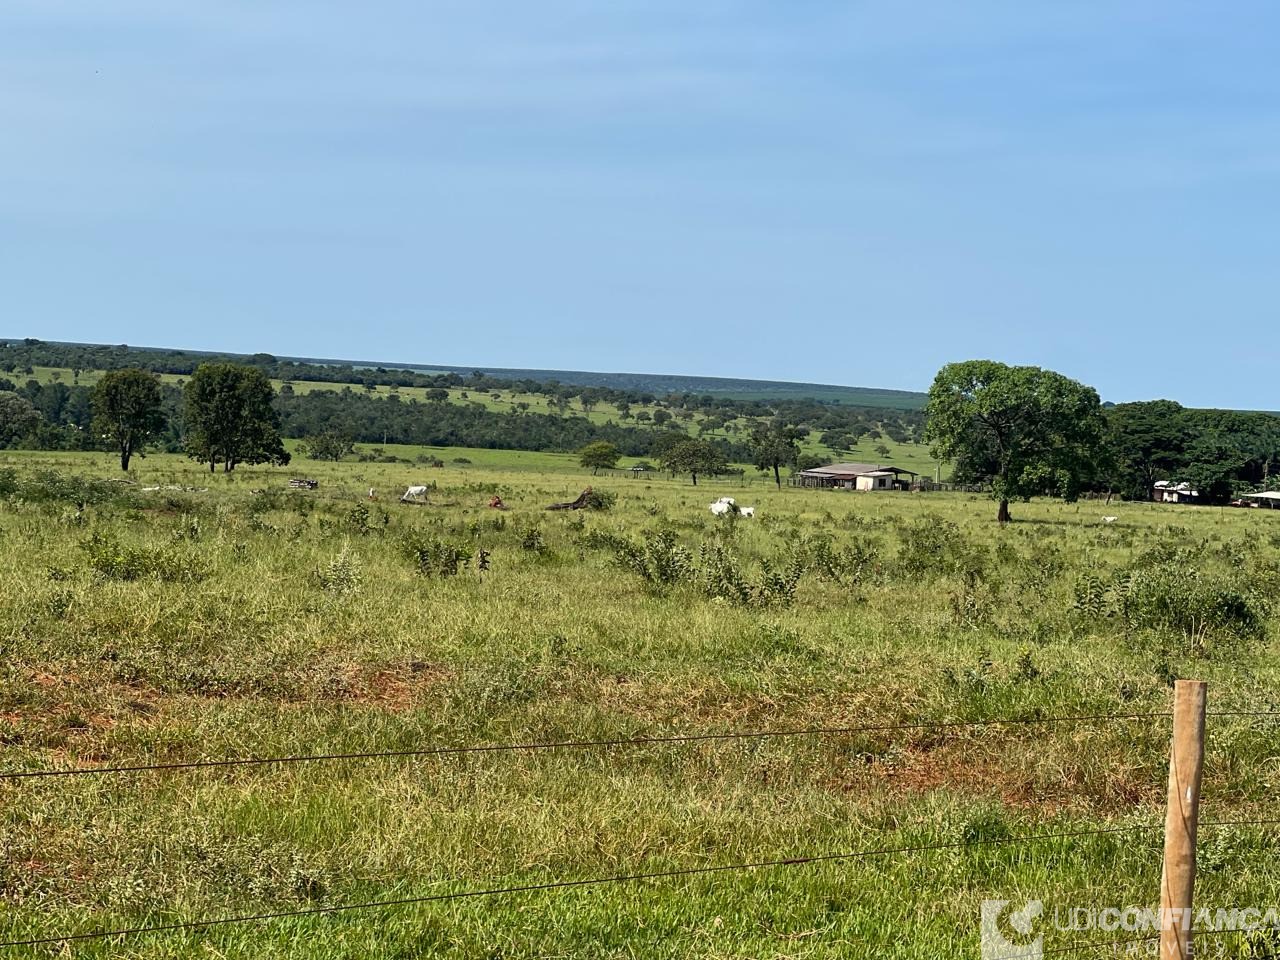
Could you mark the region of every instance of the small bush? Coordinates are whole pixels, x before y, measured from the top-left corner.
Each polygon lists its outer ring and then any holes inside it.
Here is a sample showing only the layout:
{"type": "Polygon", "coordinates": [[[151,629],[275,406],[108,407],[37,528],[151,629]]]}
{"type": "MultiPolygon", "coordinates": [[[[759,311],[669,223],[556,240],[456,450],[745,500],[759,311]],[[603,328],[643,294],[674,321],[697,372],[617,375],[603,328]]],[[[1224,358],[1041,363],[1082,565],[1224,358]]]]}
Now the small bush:
{"type": "Polygon", "coordinates": [[[583,508],[598,511],[608,511],[615,506],[618,498],[615,492],[593,489],[586,495],[583,508]]]}
{"type": "Polygon", "coordinates": [[[345,595],[357,592],[362,584],[362,570],[359,558],[351,553],[345,544],[339,554],[326,565],[317,570],[316,576],[318,584],[325,592],[341,595],[345,595]]]}
{"type": "Polygon", "coordinates": [[[946,575],[969,572],[980,574],[987,560],[984,551],[971,543],[956,524],[935,516],[924,516],[906,525],[902,532],[901,544],[897,558],[897,565],[902,573],[912,577],[946,575]]]}
{"type": "Polygon", "coordinates": [[[463,567],[470,561],[472,554],[467,548],[427,535],[420,531],[415,531],[406,538],[404,544],[405,553],[415,564],[419,572],[426,576],[440,578],[446,578],[458,575],[463,567]]]}
{"type": "Polygon", "coordinates": [[[694,576],[693,558],[689,551],[680,545],[674,533],[663,531],[649,536],[643,544],[637,544],[624,538],[619,538],[615,546],[615,561],[622,567],[638,575],[651,587],[660,590],[681,582],[691,581],[694,576]]]}
{"type": "Polygon", "coordinates": [[[202,581],[207,575],[207,570],[196,555],[176,552],[172,547],[155,548],[120,544],[115,538],[96,533],[81,545],[88,557],[89,564],[96,575],[105,579],[127,582],[150,578],[173,583],[189,583],[202,581]]]}

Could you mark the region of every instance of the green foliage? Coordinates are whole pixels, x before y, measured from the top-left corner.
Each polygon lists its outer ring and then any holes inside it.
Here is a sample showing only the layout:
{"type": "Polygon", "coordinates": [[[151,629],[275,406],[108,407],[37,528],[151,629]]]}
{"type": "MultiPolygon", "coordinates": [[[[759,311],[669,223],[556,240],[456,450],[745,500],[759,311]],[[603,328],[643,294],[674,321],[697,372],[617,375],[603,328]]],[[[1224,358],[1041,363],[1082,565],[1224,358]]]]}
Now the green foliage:
{"type": "Polygon", "coordinates": [[[536,527],[530,527],[523,535],[521,539],[521,548],[526,551],[538,554],[544,554],[548,552],[548,548],[544,538],[540,530],[536,527]]]}
{"type": "Polygon", "coordinates": [[[193,554],[180,552],[170,547],[159,547],[123,544],[113,536],[94,532],[81,546],[94,573],[103,579],[128,582],[151,578],[170,583],[195,583],[205,579],[208,573],[207,567],[193,554]]]}
{"type": "Polygon", "coordinates": [[[471,551],[462,545],[451,543],[420,530],[414,530],[406,536],[403,543],[403,551],[414,563],[419,573],[432,578],[448,578],[457,576],[471,559],[472,555],[471,551]]]}
{"type": "Polygon", "coordinates": [[[353,454],[355,449],[353,440],[348,436],[339,432],[329,430],[307,439],[301,448],[310,459],[337,462],[353,454]]]}
{"type": "Polygon", "coordinates": [[[718,446],[708,440],[677,437],[666,444],[659,454],[659,461],[665,469],[674,474],[682,474],[690,476],[695,486],[699,475],[713,475],[724,470],[727,464],[724,453],[718,446]]]}
{"type": "Polygon", "coordinates": [[[29,400],[12,391],[0,391],[0,447],[9,446],[29,435],[42,419],[40,414],[29,400]]]}
{"type": "Polygon", "coordinates": [[[985,567],[987,558],[984,550],[963,534],[956,522],[934,516],[923,516],[906,524],[900,530],[900,543],[896,564],[901,572],[912,577],[949,575],[969,573],[979,575],[985,567]]]}
{"type": "Polygon", "coordinates": [[[1010,500],[1029,500],[1032,495],[1054,495],[1070,501],[1103,471],[1105,422],[1097,392],[1057,373],[1034,367],[1012,367],[992,361],[969,361],[943,366],[930,387],[926,436],[936,457],[956,464],[955,477],[963,482],[979,481],[990,485],[992,498],[1000,502],[998,520],[1007,521],[1010,500]]]}
{"type": "Polygon", "coordinates": [[[284,448],[277,430],[279,418],[272,404],[273,394],[270,382],[260,369],[232,364],[208,363],[201,365],[186,385],[184,415],[186,430],[186,450],[192,458],[208,463],[211,471],[220,462],[227,473],[241,463],[265,463],[287,464],[291,457],[284,448]]]}
{"type": "Polygon", "coordinates": [[[616,445],[607,441],[595,441],[579,449],[579,462],[582,467],[592,470],[593,475],[597,474],[599,469],[613,469],[622,455],[616,445]]]}
{"type": "Polygon", "coordinates": [[[341,596],[345,596],[358,592],[362,582],[362,567],[358,556],[352,553],[345,543],[338,555],[317,570],[316,579],[321,589],[327,593],[341,596]]]}
{"type": "Polygon", "coordinates": [[[584,509],[602,512],[609,511],[616,505],[618,498],[616,493],[592,488],[586,495],[584,503],[584,509]]]}
{"type": "Polygon", "coordinates": [[[769,470],[773,472],[776,485],[781,489],[780,468],[794,463],[799,455],[798,441],[803,437],[805,432],[794,427],[778,424],[774,424],[767,427],[760,427],[753,433],[751,441],[752,461],[758,470],[764,471],[769,470]]]}
{"type": "Polygon", "coordinates": [[[682,546],[672,531],[661,531],[647,537],[639,544],[623,539],[615,543],[615,559],[619,566],[639,576],[653,589],[662,590],[678,583],[690,581],[694,575],[693,555],[682,546]]]}
{"type": "Polygon", "coordinates": [[[119,456],[121,469],[127,471],[133,454],[142,455],[146,444],[154,439],[165,427],[165,419],[161,406],[161,391],[159,381],[154,375],[135,367],[105,372],[94,389],[92,400],[94,416],[92,430],[112,444],[119,456]]]}
{"type": "Polygon", "coordinates": [[[1185,562],[1170,562],[1147,560],[1134,569],[1119,572],[1108,582],[1094,572],[1085,572],[1076,580],[1072,608],[1076,615],[1089,623],[1114,618],[1130,628],[1181,634],[1196,652],[1210,653],[1218,643],[1261,639],[1265,634],[1265,620],[1270,606],[1266,599],[1236,585],[1229,579],[1203,572],[1185,562]]]}

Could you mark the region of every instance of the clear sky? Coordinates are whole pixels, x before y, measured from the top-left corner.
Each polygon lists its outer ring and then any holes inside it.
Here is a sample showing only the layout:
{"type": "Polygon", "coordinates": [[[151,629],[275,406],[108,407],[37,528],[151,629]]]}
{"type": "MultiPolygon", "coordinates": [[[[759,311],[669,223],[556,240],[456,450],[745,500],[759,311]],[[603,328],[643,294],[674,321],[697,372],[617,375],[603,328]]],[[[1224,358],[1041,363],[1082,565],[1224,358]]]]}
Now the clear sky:
{"type": "Polygon", "coordinates": [[[1275,347],[1280,216],[1280,3],[849,0],[340,0],[4,0],[0,19],[0,335],[432,363],[687,373],[924,389],[942,362],[979,357],[1051,367],[1095,385],[1111,401],[1168,396],[1188,404],[1280,409],[1275,347]]]}

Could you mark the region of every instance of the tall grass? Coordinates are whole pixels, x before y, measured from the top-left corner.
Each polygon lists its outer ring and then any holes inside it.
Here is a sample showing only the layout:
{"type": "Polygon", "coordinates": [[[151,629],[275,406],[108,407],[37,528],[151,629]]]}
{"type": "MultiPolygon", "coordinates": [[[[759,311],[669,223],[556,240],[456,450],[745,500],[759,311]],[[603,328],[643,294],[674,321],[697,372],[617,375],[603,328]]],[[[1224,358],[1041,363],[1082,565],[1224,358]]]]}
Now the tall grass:
{"type": "MultiPolygon", "coordinates": [[[[1279,709],[1275,597],[1280,581],[1280,519],[1269,513],[1126,504],[1106,509],[1035,502],[1001,531],[986,500],[960,495],[855,494],[787,489],[756,494],[757,518],[726,525],[708,512],[709,493],[662,479],[601,484],[619,497],[607,511],[545,513],[589,481],[572,475],[492,468],[308,463],[317,492],[286,490],[287,472],[266,468],[212,476],[172,456],[140,461],[132,485],[106,483],[106,457],[28,454],[0,464],[0,644],[0,739],[4,769],[264,755],[407,749],[436,745],[1021,716],[1164,711],[1172,678],[1195,675],[1211,681],[1211,709],[1279,709]],[[404,485],[434,480],[429,506],[396,504],[404,485]],[[496,491],[512,510],[486,508],[496,491]]],[[[1169,730],[1159,720],[908,732],[336,763],[0,783],[0,939],[686,866],[1160,820],[1169,730]]],[[[1034,895],[1058,904],[1152,904],[1159,888],[1157,831],[1023,846],[987,847],[274,922],[70,946],[71,955],[278,957],[902,957],[976,955],[978,901],[1034,895]]],[[[1211,723],[1205,819],[1275,816],[1280,724],[1220,717],[1211,723]]],[[[1201,902],[1252,905],[1280,898],[1276,831],[1238,827],[1214,833],[1201,902]]]]}

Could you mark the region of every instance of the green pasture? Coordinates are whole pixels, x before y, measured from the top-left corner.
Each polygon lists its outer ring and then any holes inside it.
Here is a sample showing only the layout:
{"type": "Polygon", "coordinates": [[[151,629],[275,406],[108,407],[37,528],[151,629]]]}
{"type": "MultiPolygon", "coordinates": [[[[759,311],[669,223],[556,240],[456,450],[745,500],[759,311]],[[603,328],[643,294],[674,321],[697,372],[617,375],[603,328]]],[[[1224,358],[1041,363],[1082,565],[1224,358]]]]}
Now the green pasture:
{"type": "MultiPolygon", "coordinates": [[[[1166,712],[1175,677],[1208,679],[1211,710],[1280,712],[1280,512],[1105,502],[1015,504],[1013,524],[999,529],[990,500],[962,494],[857,493],[589,475],[569,455],[386,447],[398,457],[430,453],[446,464],[305,462],[214,473],[176,455],[148,455],[122,484],[107,454],[0,453],[0,771],[686,734],[1166,712]],[[589,484],[616,498],[608,510],[546,512],[589,484]],[[754,519],[713,518],[708,503],[726,491],[757,510],[754,519]],[[430,486],[424,506],[395,501],[410,483],[430,486]],[[316,491],[289,490],[290,476],[317,478],[316,491]]],[[[6,950],[9,957],[252,958],[874,958],[977,957],[980,901],[1042,899],[1048,907],[1152,905],[1157,901],[1169,727],[1161,717],[1073,723],[922,727],[787,737],[341,761],[0,781],[0,941],[489,889],[900,847],[942,849],[327,914],[6,950]],[[1121,828],[1130,831],[1016,844],[1013,837],[1121,828]]],[[[1275,717],[1212,717],[1202,815],[1206,821],[1279,819],[1280,724],[1275,717]]],[[[1280,904],[1280,831],[1263,824],[1203,829],[1199,901],[1220,907],[1280,904]]],[[[1203,957],[1264,957],[1235,935],[1203,942],[1203,957]]],[[[1108,936],[1047,932],[1048,949],[1108,936]]]]}

